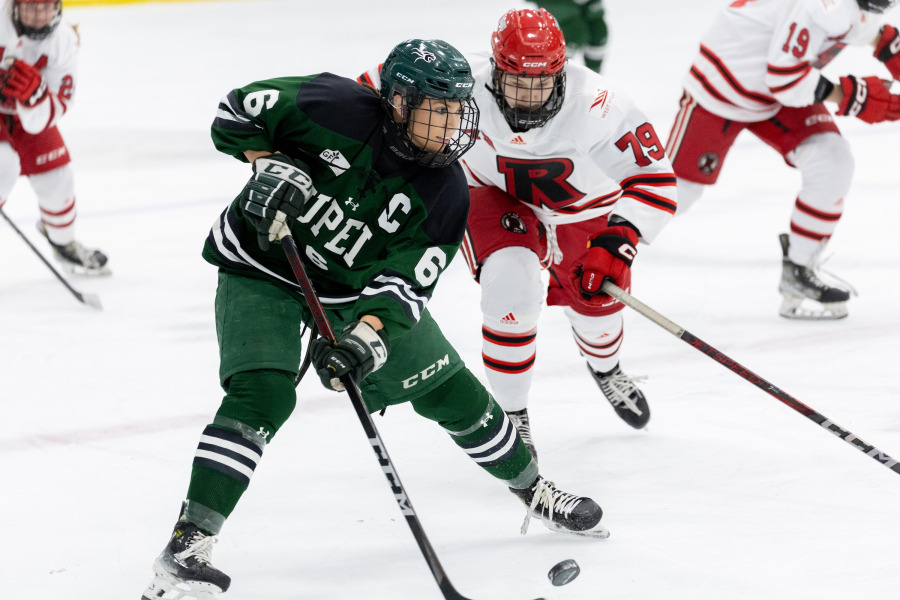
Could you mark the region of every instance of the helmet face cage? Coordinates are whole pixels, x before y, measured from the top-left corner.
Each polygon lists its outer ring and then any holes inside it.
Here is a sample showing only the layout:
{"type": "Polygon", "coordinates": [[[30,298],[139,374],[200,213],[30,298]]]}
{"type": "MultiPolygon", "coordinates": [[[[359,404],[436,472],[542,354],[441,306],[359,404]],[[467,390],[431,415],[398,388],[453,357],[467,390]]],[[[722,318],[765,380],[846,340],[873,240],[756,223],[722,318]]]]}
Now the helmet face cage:
{"type": "Polygon", "coordinates": [[[11,7],[13,23],[19,35],[23,35],[31,39],[39,40],[47,37],[54,31],[61,21],[62,4],[61,0],[13,0],[11,7]],[[35,10],[39,4],[53,5],[55,8],[55,12],[51,20],[45,25],[41,27],[28,26],[22,23],[21,19],[21,15],[23,11],[35,10]]]}
{"type": "Polygon", "coordinates": [[[492,93],[504,117],[514,131],[523,131],[542,126],[558,113],[562,106],[565,92],[565,77],[566,49],[563,34],[555,18],[545,9],[513,10],[506,12],[492,36],[492,93]]]}
{"type": "Polygon", "coordinates": [[[897,0],[857,0],[860,8],[868,12],[880,14],[893,7],[897,2],[897,0]]]}
{"type": "Polygon", "coordinates": [[[383,64],[381,72],[382,85],[381,92],[382,103],[392,123],[396,124],[406,154],[420,164],[431,167],[443,167],[453,163],[475,143],[479,114],[473,97],[474,81],[469,64],[458,50],[440,40],[415,40],[404,41],[393,49],[383,64]],[[395,110],[399,115],[399,122],[394,121],[395,110]]]}

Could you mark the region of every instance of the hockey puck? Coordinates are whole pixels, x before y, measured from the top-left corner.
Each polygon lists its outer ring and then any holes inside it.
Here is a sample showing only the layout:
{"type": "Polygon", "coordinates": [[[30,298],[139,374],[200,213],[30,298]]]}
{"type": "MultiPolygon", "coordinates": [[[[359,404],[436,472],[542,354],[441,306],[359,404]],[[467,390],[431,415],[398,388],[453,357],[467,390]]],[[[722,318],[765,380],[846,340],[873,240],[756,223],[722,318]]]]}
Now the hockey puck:
{"type": "Polygon", "coordinates": [[[548,573],[548,577],[553,586],[562,586],[567,584],[577,577],[580,572],[580,568],[574,559],[566,559],[553,566],[548,573]]]}

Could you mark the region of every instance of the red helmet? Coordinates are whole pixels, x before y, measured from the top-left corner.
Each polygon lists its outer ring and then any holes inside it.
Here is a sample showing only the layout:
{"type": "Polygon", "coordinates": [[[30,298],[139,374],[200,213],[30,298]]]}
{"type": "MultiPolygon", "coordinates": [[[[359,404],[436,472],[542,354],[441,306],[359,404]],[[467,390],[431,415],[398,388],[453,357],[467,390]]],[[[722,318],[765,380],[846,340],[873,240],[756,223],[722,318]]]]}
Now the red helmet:
{"type": "Polygon", "coordinates": [[[529,76],[552,75],[562,70],[566,60],[566,50],[564,36],[555,18],[544,8],[532,9],[510,10],[500,20],[491,42],[494,60],[498,69],[512,74],[529,76]]]}

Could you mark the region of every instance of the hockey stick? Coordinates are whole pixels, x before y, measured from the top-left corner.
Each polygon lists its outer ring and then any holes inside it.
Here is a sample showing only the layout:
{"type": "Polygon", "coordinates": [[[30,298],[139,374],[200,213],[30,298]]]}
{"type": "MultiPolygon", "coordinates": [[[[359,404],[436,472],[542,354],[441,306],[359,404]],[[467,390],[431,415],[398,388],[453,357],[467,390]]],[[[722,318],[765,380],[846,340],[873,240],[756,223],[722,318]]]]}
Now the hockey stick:
{"type": "Polygon", "coordinates": [[[900,463],[879,449],[863,440],[772,384],[734,360],[652,309],[623,290],[607,279],[601,286],[601,290],[628,306],[723,366],[780,401],[893,471],[900,474],[900,463]]]}
{"type": "MultiPolygon", "coordinates": [[[[359,419],[391,488],[400,509],[443,595],[446,600],[469,600],[455,589],[446,574],[421,524],[368,411],[359,389],[351,375],[347,374],[341,378],[359,419]]],[[[318,328],[323,337],[333,342],[338,341],[323,307],[307,274],[294,239],[289,235],[281,239],[284,251],[318,328]]]]}
{"type": "Polygon", "coordinates": [[[91,294],[82,293],[73,288],[69,283],[32,243],[5,213],[0,207],[0,214],[12,228],[26,243],[31,249],[69,291],[82,303],[102,311],[102,306],[98,296],[91,294]]]}

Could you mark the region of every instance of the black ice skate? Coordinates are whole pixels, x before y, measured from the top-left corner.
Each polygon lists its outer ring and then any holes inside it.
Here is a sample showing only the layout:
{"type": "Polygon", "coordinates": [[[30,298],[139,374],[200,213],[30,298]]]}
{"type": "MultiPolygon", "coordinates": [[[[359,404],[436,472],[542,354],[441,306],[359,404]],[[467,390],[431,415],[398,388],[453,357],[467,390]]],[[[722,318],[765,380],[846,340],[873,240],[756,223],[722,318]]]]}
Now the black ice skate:
{"type": "Polygon", "coordinates": [[[623,372],[617,363],[614,369],[606,373],[597,373],[588,364],[588,369],[603,393],[612,406],[619,417],[634,429],[641,429],[646,426],[650,418],[650,410],[645,396],[634,383],[643,380],[644,377],[631,378],[623,372]]]}
{"type": "Polygon", "coordinates": [[[38,227],[39,232],[47,238],[54,251],[54,257],[64,270],[72,274],[85,275],[107,275],[111,273],[107,265],[108,257],[100,250],[88,248],[76,241],[62,245],[56,244],[49,238],[44,224],[39,222],[38,227]]]}
{"type": "Polygon", "coordinates": [[[826,284],[820,279],[818,268],[820,263],[819,256],[824,245],[813,256],[808,267],[796,264],[788,259],[789,239],[788,234],[780,234],[779,239],[783,254],[783,267],[779,290],[783,297],[779,314],[787,318],[809,320],[830,320],[843,318],[848,315],[847,304],[851,294],[848,290],[826,284]]]}
{"type": "Polygon", "coordinates": [[[512,493],[519,497],[528,508],[521,532],[525,534],[532,516],[540,518],[546,527],[554,531],[589,537],[606,538],[610,535],[608,530],[600,524],[603,513],[599,505],[591,499],[563,492],[557,489],[554,483],[539,476],[528,489],[509,488],[512,493]]]}
{"type": "Polygon", "coordinates": [[[526,408],[518,411],[510,411],[505,413],[517,429],[519,436],[536,463],[538,459],[537,454],[531,435],[529,417],[526,408]]]}
{"type": "Polygon", "coordinates": [[[142,595],[142,600],[213,600],[219,598],[219,594],[228,590],[231,581],[229,577],[217,569],[210,563],[211,546],[217,541],[216,537],[206,535],[194,524],[180,520],[175,527],[170,541],[154,563],[154,578],[142,595]]]}

